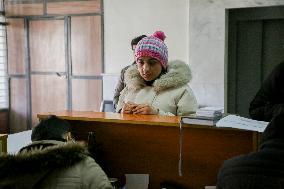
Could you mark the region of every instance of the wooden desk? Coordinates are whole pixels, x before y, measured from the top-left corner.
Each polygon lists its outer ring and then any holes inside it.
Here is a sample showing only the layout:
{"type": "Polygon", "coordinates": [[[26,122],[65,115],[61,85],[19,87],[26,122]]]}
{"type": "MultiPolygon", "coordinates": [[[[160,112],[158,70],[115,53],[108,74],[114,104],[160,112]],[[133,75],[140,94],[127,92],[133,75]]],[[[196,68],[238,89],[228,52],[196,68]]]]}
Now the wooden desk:
{"type": "Polygon", "coordinates": [[[127,173],[146,173],[150,174],[150,180],[149,189],[158,189],[161,182],[166,181],[171,181],[179,184],[188,189],[204,189],[204,185],[216,185],[216,178],[219,168],[224,160],[240,154],[248,153],[257,149],[257,140],[259,135],[255,132],[224,128],[218,128],[209,126],[187,125],[183,127],[183,175],[181,178],[178,173],[179,149],[179,139],[180,135],[179,124],[180,117],[161,116],[151,115],[131,115],[110,113],[94,112],[63,111],[61,112],[55,112],[38,114],[38,118],[42,119],[51,114],[56,115],[70,122],[72,126],[72,130],[78,137],[86,140],[86,133],[93,131],[95,134],[97,142],[101,145],[102,151],[101,155],[107,164],[103,168],[109,176],[118,178],[127,173]]]}
{"type": "Polygon", "coordinates": [[[7,153],[7,141],[8,135],[6,134],[0,134],[0,154],[5,153],[7,153]]]}

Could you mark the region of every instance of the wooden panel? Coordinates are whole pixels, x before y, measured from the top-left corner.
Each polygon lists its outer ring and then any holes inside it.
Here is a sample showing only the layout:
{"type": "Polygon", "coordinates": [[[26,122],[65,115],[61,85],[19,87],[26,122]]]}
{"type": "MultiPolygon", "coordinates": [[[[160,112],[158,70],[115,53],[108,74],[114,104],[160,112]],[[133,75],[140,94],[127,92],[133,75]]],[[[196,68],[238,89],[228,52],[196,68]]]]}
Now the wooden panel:
{"type": "Polygon", "coordinates": [[[39,15],[43,15],[43,0],[24,0],[20,1],[10,0],[5,0],[5,14],[7,17],[12,16],[16,16],[39,15]]]}
{"type": "Polygon", "coordinates": [[[33,127],[38,122],[36,117],[37,113],[41,112],[52,111],[65,110],[67,107],[67,93],[66,95],[67,87],[66,77],[61,77],[54,75],[32,75],[31,80],[32,113],[32,123],[33,127]]]}
{"type": "Polygon", "coordinates": [[[0,110],[0,133],[9,133],[8,122],[8,109],[2,109],[4,110],[0,110]]]}
{"type": "Polygon", "coordinates": [[[30,23],[30,55],[31,71],[46,71],[61,72],[65,72],[65,52],[64,29],[64,20],[31,20],[30,23]]]}
{"type": "Polygon", "coordinates": [[[72,48],[71,46],[72,58],[72,71],[73,75],[100,75],[102,71],[101,39],[101,16],[84,16],[82,17],[72,17],[71,22],[71,42],[72,48]]]}
{"type": "Polygon", "coordinates": [[[77,79],[73,79],[72,82],[72,106],[73,110],[95,111],[99,111],[101,100],[102,102],[102,81],[100,80],[95,80],[77,79]]]}
{"type": "Polygon", "coordinates": [[[9,125],[11,133],[14,133],[26,130],[27,128],[27,101],[26,84],[26,80],[23,78],[11,78],[10,83],[10,106],[9,121],[9,125]]]}
{"type": "Polygon", "coordinates": [[[207,127],[191,128],[193,127],[185,127],[183,134],[183,160],[182,171],[183,175],[181,178],[178,173],[179,151],[179,127],[174,127],[152,126],[138,125],[103,122],[81,122],[69,121],[72,125],[74,135],[78,137],[78,140],[83,139],[87,140],[87,133],[91,131],[95,132],[96,142],[100,147],[98,156],[99,162],[103,168],[110,177],[123,178],[125,173],[145,173],[150,175],[150,180],[149,189],[154,189],[159,188],[160,183],[165,181],[177,183],[182,188],[188,188],[199,189],[203,188],[207,185],[216,185],[217,173],[224,160],[235,156],[253,151],[253,132],[236,130],[211,129],[207,127]]]}
{"type": "Polygon", "coordinates": [[[47,14],[72,14],[91,13],[100,13],[101,11],[100,0],[88,0],[68,1],[60,1],[48,0],[47,3],[47,14]]]}
{"type": "Polygon", "coordinates": [[[25,74],[25,62],[24,41],[25,37],[24,30],[24,20],[22,19],[6,19],[9,24],[7,27],[7,34],[8,54],[8,73],[11,74],[25,74]]]}
{"type": "Polygon", "coordinates": [[[6,134],[0,134],[0,155],[4,154],[2,153],[6,154],[7,152],[7,141],[8,135],[6,134]]]}

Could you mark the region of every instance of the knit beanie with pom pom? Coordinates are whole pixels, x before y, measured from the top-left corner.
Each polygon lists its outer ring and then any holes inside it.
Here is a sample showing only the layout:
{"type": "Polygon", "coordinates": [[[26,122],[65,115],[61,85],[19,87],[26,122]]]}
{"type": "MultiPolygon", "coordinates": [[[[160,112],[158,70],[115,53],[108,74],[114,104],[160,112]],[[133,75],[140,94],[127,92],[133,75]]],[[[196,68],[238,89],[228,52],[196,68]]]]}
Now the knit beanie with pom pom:
{"type": "Polygon", "coordinates": [[[141,57],[151,57],[156,59],[160,62],[164,69],[168,68],[167,67],[168,59],[168,52],[167,47],[164,42],[164,40],[166,37],[163,31],[156,31],[154,34],[148,37],[146,37],[141,40],[140,40],[135,49],[135,56],[136,62],[141,57]]]}

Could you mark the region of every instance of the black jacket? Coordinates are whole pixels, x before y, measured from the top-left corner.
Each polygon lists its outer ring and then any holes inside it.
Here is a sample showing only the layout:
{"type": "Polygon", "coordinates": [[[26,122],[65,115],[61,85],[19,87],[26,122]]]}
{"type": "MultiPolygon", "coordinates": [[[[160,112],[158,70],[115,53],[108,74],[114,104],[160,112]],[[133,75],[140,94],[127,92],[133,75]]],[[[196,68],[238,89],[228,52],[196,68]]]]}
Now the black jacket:
{"type": "Polygon", "coordinates": [[[217,189],[284,189],[284,114],[279,114],[271,121],[265,130],[263,134],[261,146],[259,151],[255,152],[245,155],[238,156],[225,161],[223,165],[219,171],[217,185],[217,189]]]}
{"type": "Polygon", "coordinates": [[[284,112],[284,62],[283,62],[278,65],[277,65],[264,82],[262,86],[250,104],[249,112],[252,119],[260,120],[265,121],[269,121],[273,118],[272,117],[280,113],[284,112]]]}

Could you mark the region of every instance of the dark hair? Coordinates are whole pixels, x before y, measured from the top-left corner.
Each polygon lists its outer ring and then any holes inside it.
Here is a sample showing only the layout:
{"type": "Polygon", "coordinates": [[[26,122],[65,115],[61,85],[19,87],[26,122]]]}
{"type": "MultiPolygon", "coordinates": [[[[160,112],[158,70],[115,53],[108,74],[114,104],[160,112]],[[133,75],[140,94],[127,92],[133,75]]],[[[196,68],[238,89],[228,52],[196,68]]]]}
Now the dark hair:
{"type": "Polygon", "coordinates": [[[58,116],[52,115],[46,119],[42,120],[37,126],[33,128],[31,136],[31,140],[33,141],[44,140],[51,140],[66,141],[66,140],[63,135],[70,131],[70,124],[66,121],[57,117],[58,116]]]}
{"type": "Polygon", "coordinates": [[[145,37],[148,37],[145,35],[140,35],[142,36],[135,37],[135,38],[131,40],[131,47],[132,49],[133,45],[137,45],[139,41],[145,37]]]}

